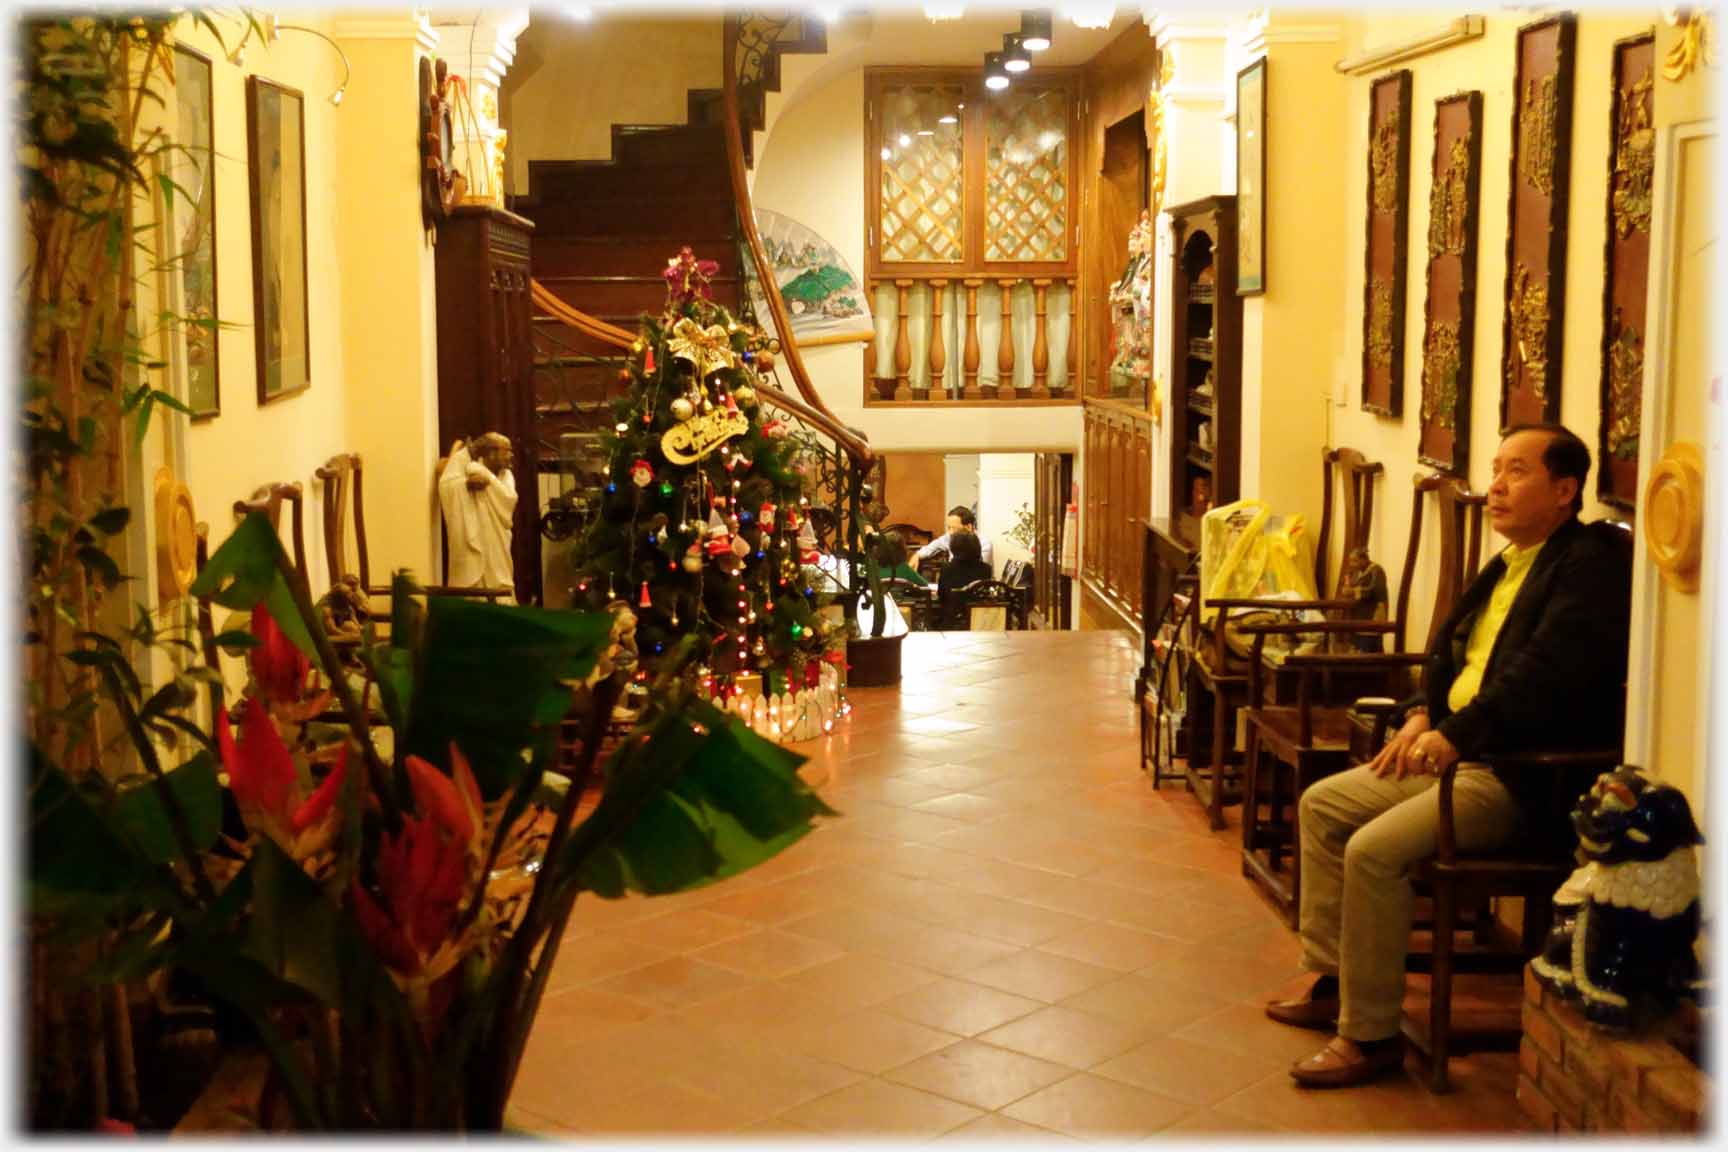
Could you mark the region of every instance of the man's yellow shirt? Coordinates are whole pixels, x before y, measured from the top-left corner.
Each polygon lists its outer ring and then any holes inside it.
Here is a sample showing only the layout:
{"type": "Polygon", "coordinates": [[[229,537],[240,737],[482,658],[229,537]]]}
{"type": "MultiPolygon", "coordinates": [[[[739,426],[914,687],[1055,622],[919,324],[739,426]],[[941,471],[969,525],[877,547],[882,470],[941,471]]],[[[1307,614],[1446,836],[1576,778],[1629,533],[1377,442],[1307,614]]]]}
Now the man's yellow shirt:
{"type": "Polygon", "coordinates": [[[1464,663],[1453,680],[1448,696],[1449,710],[1456,714],[1476,697],[1490,656],[1499,632],[1542,544],[1542,542],[1527,548],[1509,545],[1500,553],[1506,567],[1491,593],[1487,603],[1476,616],[1467,645],[1464,663]]]}

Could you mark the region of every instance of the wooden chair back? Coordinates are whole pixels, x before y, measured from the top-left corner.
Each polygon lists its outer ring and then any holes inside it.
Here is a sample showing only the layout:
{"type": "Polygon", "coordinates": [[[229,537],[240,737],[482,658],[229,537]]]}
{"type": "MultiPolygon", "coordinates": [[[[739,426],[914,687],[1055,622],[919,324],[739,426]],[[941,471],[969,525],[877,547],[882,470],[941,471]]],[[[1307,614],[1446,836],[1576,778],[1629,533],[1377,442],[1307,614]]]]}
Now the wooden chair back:
{"type": "Polygon", "coordinates": [[[904,614],[909,631],[926,631],[934,602],[927,587],[903,578],[892,578],[882,582],[882,587],[904,614]]]}
{"type": "Polygon", "coordinates": [[[256,489],[250,498],[234,501],[233,512],[237,519],[242,519],[254,512],[263,512],[273,528],[280,533],[281,506],[285,501],[291,505],[291,537],[289,543],[294,564],[303,579],[307,577],[303,532],[303,488],[299,481],[265,484],[256,489]]]}
{"type": "Polygon", "coordinates": [[[966,612],[969,631],[1003,631],[1024,629],[1020,593],[998,579],[977,580],[960,589],[966,612]]]}
{"type": "Polygon", "coordinates": [[[335,587],[344,575],[350,574],[346,547],[348,513],[352,508],[357,572],[363,590],[371,587],[364,517],[363,468],[358,453],[345,453],[332,457],[313,474],[322,484],[323,533],[330,586],[335,587]]]}
{"type": "Polygon", "coordinates": [[[1440,531],[1440,553],[1437,565],[1425,565],[1439,575],[1428,633],[1420,649],[1426,651],[1463,591],[1479,571],[1483,516],[1487,495],[1470,491],[1464,482],[1453,476],[1418,473],[1414,478],[1415,489],[1406,555],[1396,602],[1394,637],[1395,650],[1404,651],[1408,629],[1410,597],[1421,545],[1425,495],[1433,494],[1440,531]]]}
{"type": "Polygon", "coordinates": [[[1380,463],[1368,461],[1360,452],[1350,448],[1325,448],[1323,452],[1323,493],[1322,516],[1315,556],[1315,592],[1320,597],[1343,595],[1343,588],[1330,589],[1327,583],[1330,543],[1335,526],[1342,536],[1342,556],[1347,557],[1357,547],[1365,546],[1370,536],[1373,514],[1374,481],[1384,470],[1380,463]],[[1340,513],[1335,518],[1334,477],[1338,480],[1340,513]]]}
{"type": "Polygon", "coordinates": [[[900,522],[882,526],[882,532],[897,532],[910,552],[927,544],[937,535],[930,530],[910,523],[900,522]]]}

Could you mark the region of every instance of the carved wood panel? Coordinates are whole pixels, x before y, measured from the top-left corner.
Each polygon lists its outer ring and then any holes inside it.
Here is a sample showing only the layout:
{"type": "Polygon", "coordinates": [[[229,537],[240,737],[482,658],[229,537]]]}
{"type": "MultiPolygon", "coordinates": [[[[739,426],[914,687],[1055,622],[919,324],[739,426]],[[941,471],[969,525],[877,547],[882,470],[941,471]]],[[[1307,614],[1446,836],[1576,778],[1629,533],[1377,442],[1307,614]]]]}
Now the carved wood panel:
{"type": "Polygon", "coordinates": [[[1651,31],[1615,44],[1610,130],[1612,160],[1609,175],[1600,388],[1601,404],[1598,477],[1598,496],[1604,501],[1629,510],[1636,505],[1641,427],[1642,375],[1645,340],[1655,136],[1653,117],[1654,35],[1651,31]]]}
{"type": "Polygon", "coordinates": [[[1467,474],[1480,173],[1482,93],[1470,90],[1436,101],[1432,181],[1429,211],[1427,277],[1422,372],[1419,459],[1430,466],[1462,476],[1467,474]]]}
{"type": "Polygon", "coordinates": [[[1576,19],[1565,12],[1521,28],[1517,37],[1501,376],[1501,426],[1559,420],[1560,408],[1570,147],[1575,60],[1576,19]]]}
{"type": "Polygon", "coordinates": [[[1363,321],[1362,408],[1393,419],[1401,416],[1403,404],[1405,333],[1407,286],[1407,247],[1412,73],[1406,68],[1376,81],[1370,90],[1367,209],[1363,321]]]}

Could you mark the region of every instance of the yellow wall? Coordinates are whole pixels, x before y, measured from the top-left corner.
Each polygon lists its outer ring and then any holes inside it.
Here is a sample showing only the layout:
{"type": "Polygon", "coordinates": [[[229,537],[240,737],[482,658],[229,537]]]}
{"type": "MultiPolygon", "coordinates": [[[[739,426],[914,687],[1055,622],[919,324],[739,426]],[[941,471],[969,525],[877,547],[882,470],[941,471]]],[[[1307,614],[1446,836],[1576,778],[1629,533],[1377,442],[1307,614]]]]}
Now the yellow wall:
{"type": "Polygon", "coordinates": [[[508,132],[509,192],[527,195],[529,160],[609,159],[611,152],[611,123],[684,124],[688,89],[719,88],[723,81],[722,19],[719,13],[666,15],[599,12],[589,21],[572,21],[553,10],[537,17],[517,40],[515,61],[501,91],[501,107],[508,132]]]}
{"type": "MultiPolygon", "coordinates": [[[[1387,467],[1378,493],[1371,551],[1396,585],[1407,538],[1417,451],[1425,288],[1424,271],[1435,100],[1469,88],[1483,91],[1482,154],[1469,469],[1467,478],[1473,489],[1485,490],[1498,441],[1499,390],[1515,34],[1526,15],[1488,15],[1484,36],[1401,64],[1413,72],[1408,240],[1410,255],[1405,336],[1404,416],[1395,422],[1360,410],[1360,383],[1368,99],[1372,76],[1349,78],[1341,130],[1345,144],[1343,211],[1342,363],[1339,372],[1341,402],[1332,410],[1332,444],[1356,448],[1387,467]]],[[[1651,26],[1656,14],[1583,11],[1578,18],[1574,108],[1561,417],[1595,451],[1598,437],[1602,262],[1605,234],[1612,43],[1651,26]]],[[[1450,17],[1447,13],[1431,11],[1413,15],[1377,17],[1349,23],[1340,55],[1351,55],[1431,29],[1450,17]]],[[[1431,569],[1417,572],[1412,599],[1413,636],[1425,635],[1433,589],[1431,569]]],[[[1591,519],[1610,511],[1594,501],[1594,470],[1587,486],[1585,518],[1591,519]]],[[[1490,533],[1483,557],[1503,543],[1490,533]]],[[[1438,546],[1429,514],[1427,549],[1438,546]]]]}

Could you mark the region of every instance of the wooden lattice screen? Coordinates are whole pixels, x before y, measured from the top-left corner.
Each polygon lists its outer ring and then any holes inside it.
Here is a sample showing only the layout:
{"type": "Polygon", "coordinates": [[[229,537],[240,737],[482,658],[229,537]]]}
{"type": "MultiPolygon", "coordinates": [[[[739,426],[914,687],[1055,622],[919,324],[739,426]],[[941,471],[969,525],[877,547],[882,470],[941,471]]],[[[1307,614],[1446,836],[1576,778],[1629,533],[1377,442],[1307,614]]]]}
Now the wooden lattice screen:
{"type": "Polygon", "coordinates": [[[991,261],[1061,261],[1068,257],[1069,96],[1063,88],[1025,88],[999,94],[986,105],[985,258],[991,261]]]}
{"type": "Polygon", "coordinates": [[[883,102],[880,199],[881,259],[886,262],[954,262],[964,259],[963,140],[957,114],[964,95],[958,84],[910,83],[885,91],[883,102]]]}

